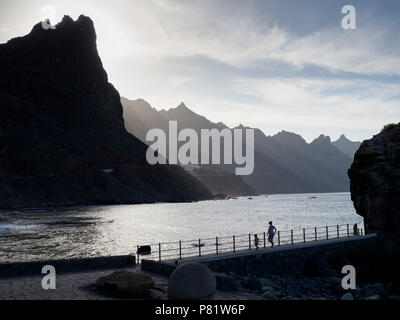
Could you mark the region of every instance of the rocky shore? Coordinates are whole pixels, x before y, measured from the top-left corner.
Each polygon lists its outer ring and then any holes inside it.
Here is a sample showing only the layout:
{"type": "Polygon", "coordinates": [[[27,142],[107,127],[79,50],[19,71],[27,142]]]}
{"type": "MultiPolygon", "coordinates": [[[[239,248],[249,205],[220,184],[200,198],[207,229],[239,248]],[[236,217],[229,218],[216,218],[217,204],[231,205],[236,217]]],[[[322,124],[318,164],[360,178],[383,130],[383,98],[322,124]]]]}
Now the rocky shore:
{"type": "MultiPolygon", "coordinates": [[[[337,277],[315,277],[273,276],[266,278],[254,278],[243,277],[233,274],[216,274],[217,282],[217,290],[214,297],[215,300],[329,300],[400,300],[400,296],[393,292],[391,283],[360,283],[355,290],[344,291],[341,285],[342,279],[337,277]]],[[[86,278],[79,274],[64,275],[70,279],[80,279],[80,284],[76,284],[76,288],[68,293],[69,296],[84,294],[97,299],[124,299],[157,300],[168,300],[168,278],[149,273],[143,272],[137,269],[128,269],[122,272],[131,272],[134,276],[134,282],[129,282],[127,278],[121,278],[121,271],[117,271],[116,275],[123,280],[118,285],[113,277],[109,278],[112,272],[100,272],[86,273],[86,278]],[[112,290],[107,290],[107,277],[111,286],[112,290]],[[137,296],[129,296],[129,293],[138,294],[137,296]]],[[[0,300],[5,297],[0,295],[0,300]]],[[[30,281],[23,279],[25,283],[30,281]]]]}
{"type": "Polygon", "coordinates": [[[304,277],[284,276],[274,275],[268,278],[255,278],[239,277],[235,275],[230,275],[238,285],[238,291],[240,292],[256,294],[261,298],[268,300],[387,300],[399,300],[400,296],[398,296],[393,292],[391,283],[360,283],[355,290],[346,291],[342,288],[341,283],[342,279],[337,277],[304,277]]]}

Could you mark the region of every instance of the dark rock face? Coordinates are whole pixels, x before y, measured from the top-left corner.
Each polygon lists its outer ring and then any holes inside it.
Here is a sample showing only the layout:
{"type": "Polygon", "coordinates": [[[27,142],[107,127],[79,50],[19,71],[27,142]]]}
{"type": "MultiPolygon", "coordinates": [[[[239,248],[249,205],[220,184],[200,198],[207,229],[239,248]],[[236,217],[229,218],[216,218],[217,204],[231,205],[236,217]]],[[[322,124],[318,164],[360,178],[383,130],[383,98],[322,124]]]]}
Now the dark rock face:
{"type": "Polygon", "coordinates": [[[66,16],[55,30],[44,30],[39,22],[27,36],[14,39],[0,46],[0,207],[21,206],[138,203],[160,201],[182,201],[206,199],[212,197],[207,189],[195,179],[177,167],[153,167],[147,164],[145,157],[147,146],[125,131],[122,107],[118,91],[110,84],[97,51],[95,30],[92,21],[83,15],[75,22],[66,16]]]}
{"type": "Polygon", "coordinates": [[[351,189],[352,199],[358,214],[364,217],[366,230],[368,233],[377,232],[383,233],[385,244],[385,251],[389,253],[398,253],[400,248],[400,124],[387,126],[380,134],[375,136],[370,140],[364,141],[355,156],[355,160],[349,172],[349,176],[351,180],[351,189]]]}

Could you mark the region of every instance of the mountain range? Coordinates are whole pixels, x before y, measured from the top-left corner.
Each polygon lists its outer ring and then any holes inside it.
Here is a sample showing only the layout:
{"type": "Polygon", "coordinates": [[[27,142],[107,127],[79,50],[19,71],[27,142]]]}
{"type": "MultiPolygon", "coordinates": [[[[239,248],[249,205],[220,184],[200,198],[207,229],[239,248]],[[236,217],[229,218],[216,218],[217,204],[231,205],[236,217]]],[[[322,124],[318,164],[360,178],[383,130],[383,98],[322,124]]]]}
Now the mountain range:
{"type": "MultiPolygon", "coordinates": [[[[230,195],[250,195],[255,194],[327,192],[349,192],[349,185],[347,171],[351,164],[353,156],[359,145],[357,142],[352,142],[343,135],[338,141],[332,142],[329,137],[322,135],[309,144],[301,136],[291,132],[283,131],[273,136],[267,136],[259,129],[255,129],[255,169],[252,175],[237,177],[236,188],[232,191],[232,177],[234,173],[232,165],[200,165],[189,171],[199,179],[203,184],[214,192],[223,193],[230,195]],[[215,182],[217,178],[219,187],[215,190],[215,182]]],[[[203,129],[216,129],[220,130],[229,128],[221,122],[215,123],[189,109],[183,102],[176,108],[159,111],[142,99],[130,100],[122,97],[125,123],[127,130],[146,143],[146,134],[150,129],[158,128],[168,132],[168,121],[177,121],[179,130],[186,128],[194,129],[198,133],[203,129]]],[[[236,128],[246,128],[242,125],[236,128]]]]}

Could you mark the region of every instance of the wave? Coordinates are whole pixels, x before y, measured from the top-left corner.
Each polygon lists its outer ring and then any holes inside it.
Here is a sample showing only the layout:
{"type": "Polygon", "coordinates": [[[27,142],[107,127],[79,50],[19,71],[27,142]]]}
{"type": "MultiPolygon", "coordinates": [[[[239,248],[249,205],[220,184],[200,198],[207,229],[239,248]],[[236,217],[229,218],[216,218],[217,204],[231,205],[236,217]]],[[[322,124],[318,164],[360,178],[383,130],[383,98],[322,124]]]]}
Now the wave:
{"type": "Polygon", "coordinates": [[[15,230],[22,230],[33,229],[38,227],[38,225],[0,225],[0,231],[15,230]]]}

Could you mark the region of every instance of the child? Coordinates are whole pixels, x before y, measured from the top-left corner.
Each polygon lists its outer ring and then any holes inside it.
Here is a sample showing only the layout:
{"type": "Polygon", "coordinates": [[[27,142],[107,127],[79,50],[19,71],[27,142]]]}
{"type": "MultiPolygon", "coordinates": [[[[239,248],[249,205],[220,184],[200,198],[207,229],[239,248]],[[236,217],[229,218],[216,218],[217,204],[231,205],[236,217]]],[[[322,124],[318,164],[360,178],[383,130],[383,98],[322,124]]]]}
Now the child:
{"type": "Polygon", "coordinates": [[[256,233],[254,236],[254,243],[257,251],[259,248],[259,239],[256,233]]]}

